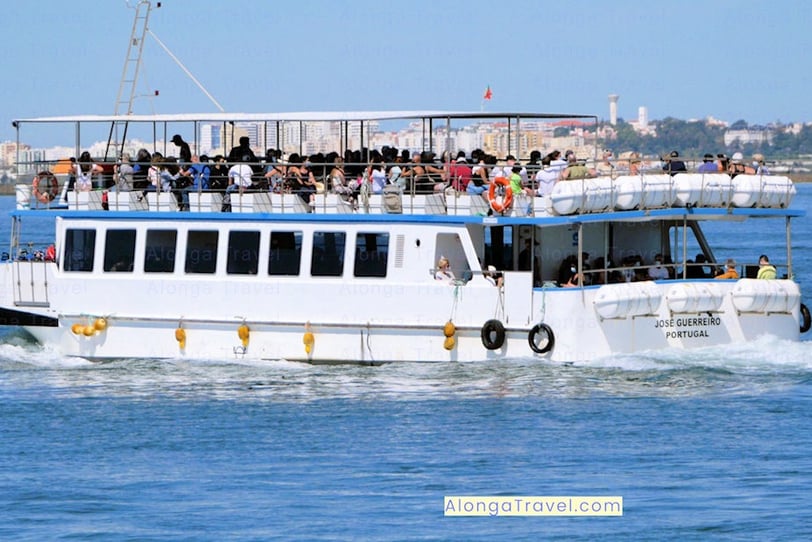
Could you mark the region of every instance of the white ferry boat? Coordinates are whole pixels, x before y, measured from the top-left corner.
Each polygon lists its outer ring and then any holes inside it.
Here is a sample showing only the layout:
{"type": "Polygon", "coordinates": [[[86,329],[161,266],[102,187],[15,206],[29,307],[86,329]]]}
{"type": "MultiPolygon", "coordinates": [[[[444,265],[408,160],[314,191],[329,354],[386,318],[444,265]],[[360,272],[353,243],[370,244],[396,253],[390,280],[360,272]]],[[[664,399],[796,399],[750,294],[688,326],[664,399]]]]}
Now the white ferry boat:
{"type": "MultiPolygon", "coordinates": [[[[550,195],[509,197],[500,185],[482,196],[449,189],[428,193],[375,194],[363,187],[354,203],[326,190],[309,205],[296,194],[259,190],[232,194],[232,212],[222,212],[222,193],[199,190],[188,195],[190,212],[179,212],[173,192],[67,191],[67,175],[42,167],[33,185],[18,185],[18,208],[11,213],[12,237],[6,260],[0,264],[0,324],[22,326],[41,343],[62,353],[97,360],[128,358],[281,359],[311,362],[479,361],[526,357],[555,362],[583,361],[614,354],[670,348],[695,348],[754,340],[764,334],[795,341],[811,325],[793,276],[790,222],[806,213],[791,206],[795,187],[786,176],[774,176],[646,172],[557,182],[550,195]],[[754,279],[758,260],[736,265],[742,279],[715,280],[709,270],[721,265],[702,229],[704,224],[729,220],[757,234],[766,220],[786,229],[785,246],[769,248],[778,275],[773,280],[754,279]],[[46,216],[54,216],[53,241],[36,241],[24,227],[46,216]],[[443,259],[454,278],[438,280],[443,259]]],[[[87,116],[23,119],[13,122],[23,142],[21,130],[55,125],[74,129],[77,157],[81,149],[78,135],[100,128],[135,132],[139,127],[164,138],[181,127],[198,135],[201,123],[261,122],[268,134],[317,121],[340,124],[343,135],[370,122],[406,121],[423,123],[425,149],[444,148],[456,156],[451,128],[465,122],[500,120],[508,124],[511,153],[524,158],[522,123],[579,117],[571,114],[425,112],[87,116]]]]}

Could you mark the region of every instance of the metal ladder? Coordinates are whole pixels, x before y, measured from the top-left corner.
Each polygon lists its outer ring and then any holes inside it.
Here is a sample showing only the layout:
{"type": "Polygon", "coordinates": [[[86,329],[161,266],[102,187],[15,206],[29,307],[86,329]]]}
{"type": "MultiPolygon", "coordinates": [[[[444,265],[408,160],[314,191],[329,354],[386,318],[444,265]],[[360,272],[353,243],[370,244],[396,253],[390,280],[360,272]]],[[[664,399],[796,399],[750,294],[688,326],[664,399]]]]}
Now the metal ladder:
{"type": "Polygon", "coordinates": [[[150,0],[140,0],[135,8],[136,12],[134,19],[127,53],[116,101],[114,114],[119,115],[123,114],[128,115],[132,114],[133,104],[135,96],[136,84],[140,67],[144,41],[148,30],[148,24],[151,7],[150,0]]]}
{"type": "MultiPolygon", "coordinates": [[[[133,111],[133,105],[145,38],[148,31],[148,23],[151,10],[151,2],[147,0],[139,0],[135,7],[135,13],[129,43],[114,109],[114,115],[131,115],[133,111]]],[[[126,138],[127,121],[122,120],[112,122],[104,159],[107,159],[110,153],[111,147],[115,150],[117,159],[123,150],[123,142],[126,138]],[[122,148],[118,149],[120,140],[122,148]]],[[[127,6],[131,7],[128,1],[127,6]]]]}

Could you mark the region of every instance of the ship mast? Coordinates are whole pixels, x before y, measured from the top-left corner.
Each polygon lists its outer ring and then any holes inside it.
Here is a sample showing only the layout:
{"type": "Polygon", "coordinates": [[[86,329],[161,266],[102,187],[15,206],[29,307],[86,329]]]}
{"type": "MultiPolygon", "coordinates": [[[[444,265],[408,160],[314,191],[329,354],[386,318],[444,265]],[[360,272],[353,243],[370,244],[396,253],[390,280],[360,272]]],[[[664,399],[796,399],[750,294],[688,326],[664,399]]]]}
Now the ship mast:
{"type": "MultiPolygon", "coordinates": [[[[147,34],[151,35],[159,45],[222,113],[226,111],[156,35],[149,29],[149,18],[152,7],[150,0],[139,0],[134,8],[135,14],[115,105],[114,116],[132,116],[134,103],[136,96],[136,88],[142,57],[144,41],[147,34]]],[[[111,146],[116,149],[119,156],[122,152],[128,123],[126,120],[114,122],[111,126],[105,158],[106,160],[111,146]],[[119,134],[121,134],[121,148],[119,148],[119,134]]],[[[161,8],[161,2],[157,2],[157,7],[161,8]]],[[[127,0],[127,6],[133,8],[127,0]]]]}

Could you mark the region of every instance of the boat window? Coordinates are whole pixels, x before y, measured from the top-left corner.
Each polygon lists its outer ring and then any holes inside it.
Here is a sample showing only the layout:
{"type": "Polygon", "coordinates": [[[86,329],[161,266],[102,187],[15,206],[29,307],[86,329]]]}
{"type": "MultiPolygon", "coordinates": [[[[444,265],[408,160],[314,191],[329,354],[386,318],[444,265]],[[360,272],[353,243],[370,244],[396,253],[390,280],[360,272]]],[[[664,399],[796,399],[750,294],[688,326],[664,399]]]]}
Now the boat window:
{"type": "Polygon", "coordinates": [[[356,237],[354,277],[386,277],[389,246],[389,233],[371,233],[359,232],[356,237]]]}
{"type": "Polygon", "coordinates": [[[136,230],[132,229],[126,230],[107,230],[105,243],[104,272],[132,272],[134,263],[135,253],[136,230]]]}
{"type": "MultiPolygon", "coordinates": [[[[448,259],[450,266],[450,270],[456,278],[461,279],[466,281],[471,279],[471,275],[470,266],[465,254],[459,234],[454,233],[439,233],[436,240],[434,263],[437,263],[441,257],[448,259]]],[[[434,271],[432,271],[430,276],[434,277],[434,271]]]]}
{"type": "Polygon", "coordinates": [[[227,274],[247,274],[256,275],[258,271],[258,260],[260,233],[257,231],[229,231],[227,270],[227,274]]]}
{"type": "MultiPolygon", "coordinates": [[[[485,228],[484,243],[484,260],[483,265],[493,265],[498,269],[513,269],[513,227],[509,226],[490,226],[485,228]]],[[[523,248],[519,246],[519,251],[523,248]]]]}
{"type": "Polygon", "coordinates": [[[192,230],[188,232],[185,266],[185,273],[204,273],[211,274],[216,271],[216,264],[218,244],[218,231],[202,231],[192,230]]]}
{"type": "Polygon", "coordinates": [[[345,244],[346,233],[342,232],[314,232],[313,237],[313,249],[311,263],[311,272],[312,276],[343,276],[345,244]]]}
{"type": "Polygon", "coordinates": [[[96,232],[94,229],[67,229],[65,239],[65,258],[64,267],[65,271],[73,271],[90,272],[93,270],[96,232]]]}
{"type": "Polygon", "coordinates": [[[144,272],[151,273],[170,273],[174,271],[176,252],[177,231],[173,230],[147,230],[145,259],[144,264],[144,272]]]}
{"type": "Polygon", "coordinates": [[[302,232],[291,232],[275,231],[271,233],[268,271],[269,275],[279,275],[298,276],[300,272],[301,258],[302,232]]]}

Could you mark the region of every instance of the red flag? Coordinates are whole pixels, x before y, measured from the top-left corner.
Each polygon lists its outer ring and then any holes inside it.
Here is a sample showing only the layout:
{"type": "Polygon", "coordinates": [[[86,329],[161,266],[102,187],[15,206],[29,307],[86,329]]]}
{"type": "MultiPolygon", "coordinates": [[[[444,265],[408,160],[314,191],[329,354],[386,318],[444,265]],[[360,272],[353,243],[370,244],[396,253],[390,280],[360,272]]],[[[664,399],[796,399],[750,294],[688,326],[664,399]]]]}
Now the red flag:
{"type": "Polygon", "coordinates": [[[484,94],[483,99],[486,100],[491,100],[492,96],[492,92],[489,85],[488,85],[484,94]]]}

